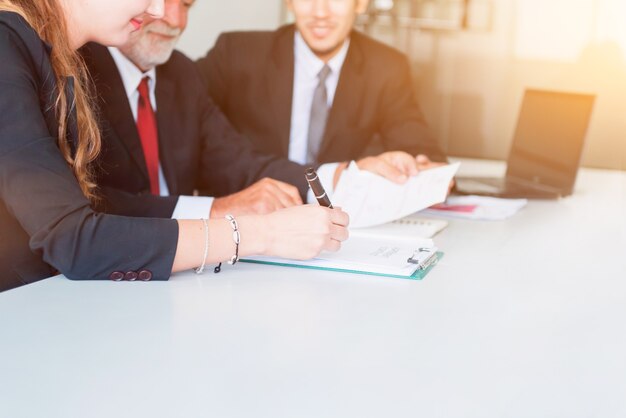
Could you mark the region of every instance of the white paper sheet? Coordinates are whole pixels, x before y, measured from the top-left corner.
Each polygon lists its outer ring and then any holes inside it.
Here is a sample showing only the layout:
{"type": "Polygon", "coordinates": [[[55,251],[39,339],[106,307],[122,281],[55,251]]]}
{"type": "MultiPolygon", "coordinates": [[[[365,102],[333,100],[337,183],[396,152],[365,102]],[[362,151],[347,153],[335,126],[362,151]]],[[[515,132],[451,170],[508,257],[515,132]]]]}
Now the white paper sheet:
{"type": "Polygon", "coordinates": [[[343,173],[332,197],[333,206],[340,207],[350,215],[350,228],[359,228],[379,225],[399,219],[433,205],[444,201],[447,195],[450,182],[458,170],[460,163],[453,164],[422,171],[416,176],[412,177],[403,185],[396,184],[382,177],[360,169],[353,162],[348,169],[343,173]]]}

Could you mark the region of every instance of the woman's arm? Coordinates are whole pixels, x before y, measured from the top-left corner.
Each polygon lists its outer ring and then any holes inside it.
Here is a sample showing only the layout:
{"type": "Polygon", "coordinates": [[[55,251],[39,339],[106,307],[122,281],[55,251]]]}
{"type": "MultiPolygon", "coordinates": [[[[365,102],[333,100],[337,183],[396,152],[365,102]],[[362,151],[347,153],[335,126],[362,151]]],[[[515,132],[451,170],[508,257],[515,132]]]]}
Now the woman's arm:
{"type": "MultiPolygon", "coordinates": [[[[256,255],[269,255],[295,259],[308,259],[316,256],[323,250],[338,251],[341,242],[348,238],[347,226],[349,221],[347,214],[337,209],[332,210],[314,205],[308,205],[284,209],[268,215],[242,216],[237,218],[241,237],[239,256],[256,255]]],[[[173,267],[174,272],[197,267],[202,264],[202,258],[204,254],[205,236],[203,221],[179,220],[179,240],[173,267]]],[[[233,238],[233,230],[227,220],[209,220],[209,243],[207,263],[214,263],[230,259],[235,253],[235,244],[233,238]]]]}

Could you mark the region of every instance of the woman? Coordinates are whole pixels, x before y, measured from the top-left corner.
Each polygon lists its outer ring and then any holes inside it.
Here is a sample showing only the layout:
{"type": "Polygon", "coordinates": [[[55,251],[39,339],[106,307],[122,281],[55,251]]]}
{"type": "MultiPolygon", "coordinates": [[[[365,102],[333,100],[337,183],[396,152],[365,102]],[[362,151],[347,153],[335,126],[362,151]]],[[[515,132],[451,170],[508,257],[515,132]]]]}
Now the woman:
{"type": "Polygon", "coordinates": [[[144,12],[158,19],[163,13],[163,0],[0,0],[0,169],[0,290],[48,277],[58,271],[73,279],[165,280],[174,272],[245,255],[262,254],[302,259],[313,257],[323,250],[337,250],[347,235],[348,216],[343,212],[314,206],[296,207],[261,216],[241,216],[234,222],[227,220],[184,220],[127,218],[95,213],[89,205],[97,198],[97,188],[91,181],[90,165],[100,150],[100,137],[88,91],[88,78],[76,51],[84,42],[93,41],[107,45],[122,45],[131,32],[140,28],[144,12]],[[240,234],[240,244],[235,243],[234,229],[240,234]]]}

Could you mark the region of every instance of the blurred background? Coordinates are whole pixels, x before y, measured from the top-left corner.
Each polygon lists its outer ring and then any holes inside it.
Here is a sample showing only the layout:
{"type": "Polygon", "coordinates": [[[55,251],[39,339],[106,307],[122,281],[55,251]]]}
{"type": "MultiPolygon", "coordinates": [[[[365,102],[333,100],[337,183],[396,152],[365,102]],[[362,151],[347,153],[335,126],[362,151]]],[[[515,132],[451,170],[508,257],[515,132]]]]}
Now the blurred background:
{"type": "MultiPolygon", "coordinates": [[[[626,0],[371,0],[370,11],[359,19],[358,29],[405,52],[411,61],[418,98],[433,132],[449,155],[493,159],[506,159],[513,136],[523,93],[526,88],[535,88],[596,94],[597,98],[583,157],[583,166],[626,170],[626,0]]],[[[227,2],[197,0],[190,14],[189,26],[179,48],[193,58],[204,56],[221,31],[234,30],[272,29],[291,20],[281,0],[231,0],[227,2]]]]}

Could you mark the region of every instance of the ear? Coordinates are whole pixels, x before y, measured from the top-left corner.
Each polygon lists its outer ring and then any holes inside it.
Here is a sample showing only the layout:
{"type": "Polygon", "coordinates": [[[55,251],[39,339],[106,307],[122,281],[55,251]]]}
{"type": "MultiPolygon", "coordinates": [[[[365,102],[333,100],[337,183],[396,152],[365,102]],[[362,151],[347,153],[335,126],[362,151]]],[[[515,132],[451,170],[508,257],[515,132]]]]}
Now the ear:
{"type": "MultiPolygon", "coordinates": [[[[359,14],[362,14],[366,12],[368,8],[369,2],[369,0],[357,0],[356,8],[356,12],[359,14]]],[[[289,1],[291,0],[287,0],[289,1]]]]}
{"type": "Polygon", "coordinates": [[[287,8],[288,11],[293,12],[293,5],[292,0],[285,0],[285,4],[287,8]]]}

